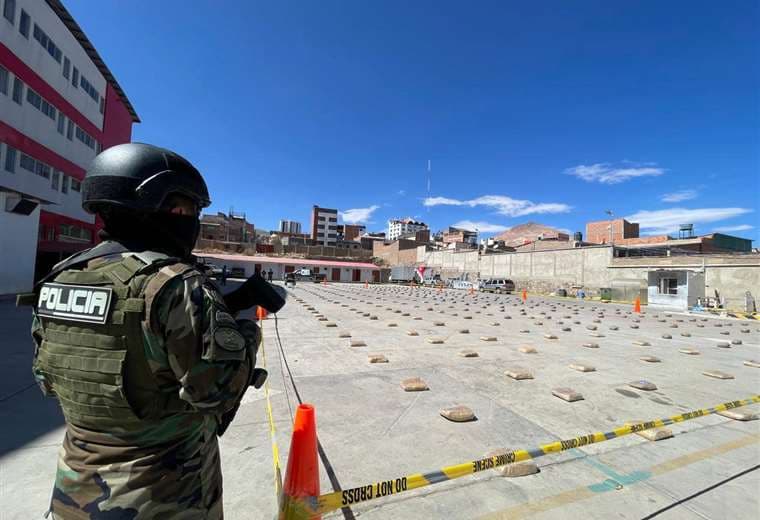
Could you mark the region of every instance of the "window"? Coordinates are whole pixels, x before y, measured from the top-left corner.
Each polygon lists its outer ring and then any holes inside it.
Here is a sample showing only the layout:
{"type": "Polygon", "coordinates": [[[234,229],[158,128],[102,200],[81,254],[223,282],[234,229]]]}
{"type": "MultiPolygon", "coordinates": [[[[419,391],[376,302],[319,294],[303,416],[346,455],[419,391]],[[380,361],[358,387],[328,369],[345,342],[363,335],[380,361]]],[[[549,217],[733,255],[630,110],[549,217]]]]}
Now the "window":
{"type": "Polygon", "coordinates": [[[57,130],[59,134],[63,135],[65,130],[65,126],[66,118],[61,111],[58,114],[58,119],[57,130]]]}
{"type": "Polygon", "coordinates": [[[30,88],[27,88],[27,102],[32,105],[46,115],[52,119],[55,120],[57,114],[57,110],[48,102],[46,100],[42,99],[40,95],[30,88]]]}
{"type": "Polygon", "coordinates": [[[92,237],[92,233],[91,230],[72,225],[64,224],[59,224],[59,232],[60,236],[70,239],[82,240],[87,241],[91,241],[92,237]]]}
{"type": "Polygon", "coordinates": [[[667,294],[674,295],[678,294],[678,283],[677,278],[661,278],[658,290],[659,294],[667,294]]]}
{"type": "Polygon", "coordinates": [[[11,173],[15,173],[16,155],[16,150],[8,145],[6,145],[5,166],[5,170],[11,173]]]}
{"type": "Polygon", "coordinates": [[[70,119],[69,118],[68,122],[66,135],[67,139],[72,140],[73,138],[73,129],[74,125],[72,120],[70,119]]]}
{"type": "Polygon", "coordinates": [[[63,68],[63,76],[67,79],[69,79],[70,75],[70,61],[68,57],[64,57],[63,68]]]}
{"type": "Polygon", "coordinates": [[[51,176],[51,168],[47,165],[37,160],[36,165],[36,174],[48,180],[51,176]]]}
{"type": "Polygon", "coordinates": [[[41,111],[50,118],[55,121],[57,112],[55,108],[49,103],[43,99],[42,104],[41,111]]]}
{"type": "Polygon", "coordinates": [[[30,18],[27,12],[21,9],[20,14],[19,27],[19,31],[22,35],[28,39],[29,35],[30,22],[30,18]]]}
{"type": "Polygon", "coordinates": [[[68,193],[68,185],[69,177],[65,175],[62,176],[61,192],[64,193],[68,193]]]}
{"type": "Polygon", "coordinates": [[[7,95],[8,93],[9,79],[9,75],[8,71],[4,67],[0,66],[0,93],[7,95]]]}
{"type": "Polygon", "coordinates": [[[100,114],[104,114],[104,110],[105,100],[102,96],[100,97],[99,108],[100,114]]]}
{"type": "Polygon", "coordinates": [[[99,93],[92,84],[88,81],[84,75],[81,75],[80,79],[80,83],[83,89],[93,100],[97,102],[99,98],[99,93]]]}
{"type": "Polygon", "coordinates": [[[73,67],[72,83],[75,88],[77,88],[79,83],[79,72],[77,68],[73,67]]]}
{"type": "Polygon", "coordinates": [[[61,50],[57,46],[39,26],[35,22],[34,26],[33,35],[34,39],[38,41],[43,48],[47,50],[50,55],[54,59],[59,63],[61,62],[62,54],[61,50]]]}
{"type": "Polygon", "coordinates": [[[20,159],[19,163],[20,167],[32,173],[35,173],[35,167],[36,161],[28,155],[21,153],[20,155],[20,159]]]}
{"type": "Polygon", "coordinates": [[[78,179],[70,178],[70,186],[71,190],[77,192],[81,192],[81,183],[78,179]]]}
{"type": "Polygon", "coordinates": [[[96,143],[95,139],[82,129],[78,126],[76,126],[75,132],[76,138],[90,148],[94,150],[96,149],[96,143]]]}
{"type": "Polygon", "coordinates": [[[23,83],[18,77],[14,77],[13,91],[12,96],[13,101],[20,105],[22,104],[23,94],[23,83]]]}
{"type": "Polygon", "coordinates": [[[337,218],[333,217],[330,217],[329,220],[329,222],[337,222],[337,218]]]}
{"type": "Polygon", "coordinates": [[[15,16],[15,10],[16,4],[15,0],[5,0],[3,12],[3,16],[12,24],[14,24],[15,16]]]}
{"type": "Polygon", "coordinates": [[[35,108],[40,109],[41,103],[41,98],[35,91],[28,87],[27,92],[27,102],[35,107],[35,108]]]}
{"type": "Polygon", "coordinates": [[[52,175],[51,184],[52,189],[56,191],[58,191],[59,190],[60,172],[56,171],[54,171],[52,175]]]}
{"type": "Polygon", "coordinates": [[[319,216],[318,219],[318,221],[325,221],[325,217],[323,216],[319,216]]]}

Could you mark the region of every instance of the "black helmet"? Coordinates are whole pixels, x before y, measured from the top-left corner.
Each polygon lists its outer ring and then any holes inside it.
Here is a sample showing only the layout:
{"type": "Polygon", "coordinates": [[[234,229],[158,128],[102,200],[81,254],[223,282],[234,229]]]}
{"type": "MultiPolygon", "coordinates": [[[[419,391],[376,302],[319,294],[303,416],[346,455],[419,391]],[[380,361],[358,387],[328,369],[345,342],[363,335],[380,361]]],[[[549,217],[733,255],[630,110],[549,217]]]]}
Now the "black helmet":
{"type": "Polygon", "coordinates": [[[99,212],[104,207],[113,206],[136,211],[156,211],[160,209],[166,197],[175,193],[189,197],[197,204],[199,209],[210,205],[210,200],[206,184],[198,170],[185,159],[172,151],[143,143],[128,143],[111,147],[96,156],[86,174],[82,188],[83,207],[87,212],[94,213],[99,212]]]}

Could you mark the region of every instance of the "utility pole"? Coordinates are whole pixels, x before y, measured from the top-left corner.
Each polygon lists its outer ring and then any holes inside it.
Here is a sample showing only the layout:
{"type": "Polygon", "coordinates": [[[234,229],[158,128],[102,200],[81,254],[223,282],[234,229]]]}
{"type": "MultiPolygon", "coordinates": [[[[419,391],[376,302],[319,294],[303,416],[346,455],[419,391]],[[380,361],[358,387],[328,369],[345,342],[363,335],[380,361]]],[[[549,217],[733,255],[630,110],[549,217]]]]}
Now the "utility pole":
{"type": "Polygon", "coordinates": [[[609,209],[604,212],[610,217],[609,223],[610,237],[610,243],[614,248],[614,242],[613,223],[614,213],[609,209]]]}
{"type": "Polygon", "coordinates": [[[612,211],[608,209],[604,212],[610,217],[609,223],[610,235],[611,255],[613,259],[615,255],[614,242],[613,224],[614,226],[614,215],[612,211]]]}

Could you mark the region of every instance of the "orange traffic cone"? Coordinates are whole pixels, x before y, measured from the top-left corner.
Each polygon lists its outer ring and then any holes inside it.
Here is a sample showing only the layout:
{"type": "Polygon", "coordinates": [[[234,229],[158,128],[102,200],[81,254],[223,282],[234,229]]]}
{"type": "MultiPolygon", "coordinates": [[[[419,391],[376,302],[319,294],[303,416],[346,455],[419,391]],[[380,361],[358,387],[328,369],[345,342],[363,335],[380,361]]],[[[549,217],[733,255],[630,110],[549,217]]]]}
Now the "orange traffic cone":
{"type": "Polygon", "coordinates": [[[523,303],[526,303],[527,301],[527,289],[523,289],[522,294],[522,299],[523,303]]]}
{"type": "Polygon", "coordinates": [[[279,518],[283,520],[306,518],[313,520],[322,518],[314,514],[311,505],[320,493],[318,461],[317,456],[317,441],[315,411],[314,406],[307,404],[302,404],[298,406],[295,418],[283,490],[280,500],[279,518]]]}
{"type": "Polygon", "coordinates": [[[257,306],[256,311],[256,316],[257,320],[261,321],[265,319],[266,319],[268,313],[267,310],[260,306],[257,306]]]}
{"type": "Polygon", "coordinates": [[[633,312],[636,313],[641,313],[641,303],[640,296],[637,296],[634,302],[633,312]]]}

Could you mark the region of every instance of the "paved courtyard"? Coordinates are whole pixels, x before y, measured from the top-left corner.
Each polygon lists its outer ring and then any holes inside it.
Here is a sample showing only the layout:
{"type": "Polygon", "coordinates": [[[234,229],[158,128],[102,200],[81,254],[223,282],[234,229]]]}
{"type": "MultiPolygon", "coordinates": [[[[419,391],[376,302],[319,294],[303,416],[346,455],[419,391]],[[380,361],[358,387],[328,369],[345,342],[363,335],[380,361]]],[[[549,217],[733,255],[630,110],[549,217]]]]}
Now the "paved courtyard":
{"type": "MultiPolygon", "coordinates": [[[[758,394],[760,369],[744,362],[760,359],[760,322],[644,310],[642,315],[633,314],[629,306],[533,297],[524,306],[516,295],[472,295],[462,291],[383,285],[302,283],[290,292],[289,304],[278,314],[277,328],[300,397],[316,406],[319,438],[333,473],[332,479],[345,489],[474,460],[497,448],[522,449],[597,431],[608,431],[628,421],[659,418],[758,394]],[[470,407],[477,420],[458,423],[441,417],[441,409],[456,405],[470,407]],[[404,392],[401,381],[419,376],[430,389],[420,392],[404,392]],[[554,396],[552,390],[563,387],[582,393],[583,399],[571,403],[554,396]],[[628,384],[643,380],[653,383],[657,390],[638,390],[628,384]],[[505,371],[528,372],[533,379],[514,380],[505,371]],[[717,371],[734,377],[723,380],[703,374],[717,371]],[[388,362],[370,363],[370,356],[383,356],[388,362]],[[586,365],[588,372],[572,369],[569,365],[586,365]],[[462,351],[475,351],[477,357],[465,357],[462,351]]],[[[654,442],[635,434],[537,459],[538,474],[510,478],[489,471],[355,506],[349,514],[369,518],[642,518],[697,493],[656,518],[748,518],[760,516],[760,471],[751,471],[702,493],[698,492],[757,465],[760,460],[760,421],[738,421],[717,414],[669,426],[674,437],[654,442]]],[[[31,383],[27,312],[0,301],[0,324],[6,356],[0,386],[0,419],[4,425],[0,453],[3,519],[41,518],[49,498],[63,425],[55,402],[44,399],[31,383]]],[[[264,392],[250,389],[236,419],[221,443],[225,488],[225,513],[228,518],[273,518],[277,512],[271,444],[264,392]]],[[[298,401],[277,347],[274,318],[264,322],[264,349],[270,375],[271,400],[283,472],[286,466],[292,413],[298,401]]],[[[322,493],[334,489],[324,466],[321,471],[322,493]]],[[[759,404],[738,410],[758,413],[759,404]]],[[[341,518],[341,510],[326,516],[341,518]]]]}

